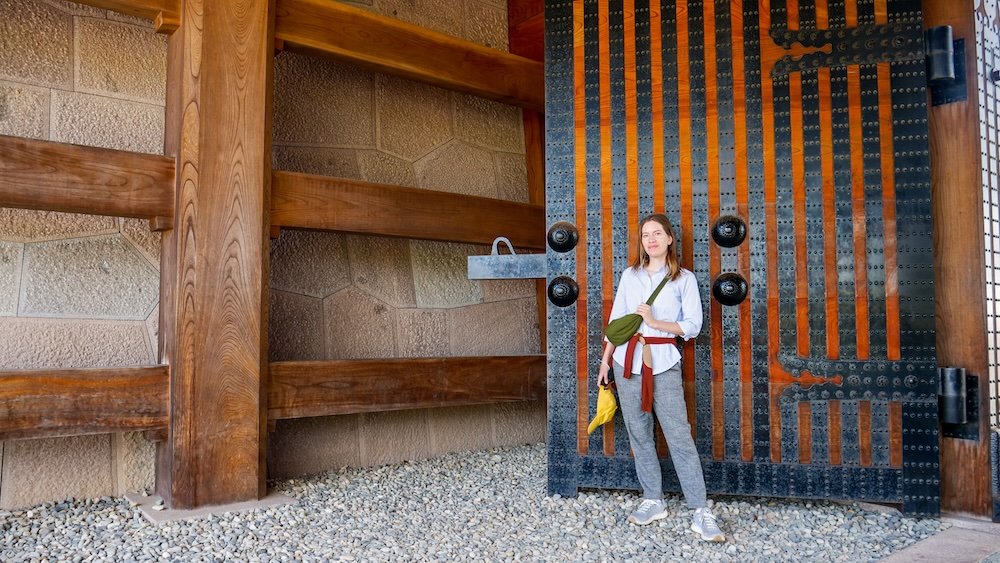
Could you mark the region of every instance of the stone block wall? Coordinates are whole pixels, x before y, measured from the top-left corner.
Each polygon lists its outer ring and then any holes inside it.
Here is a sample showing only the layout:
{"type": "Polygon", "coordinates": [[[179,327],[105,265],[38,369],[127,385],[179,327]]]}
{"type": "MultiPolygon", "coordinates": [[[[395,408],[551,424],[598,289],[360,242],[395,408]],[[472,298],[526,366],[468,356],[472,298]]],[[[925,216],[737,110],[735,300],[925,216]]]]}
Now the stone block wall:
{"type": "MultiPolygon", "coordinates": [[[[272,243],[270,341],[272,360],[520,354],[539,352],[535,295],[532,282],[471,282],[465,279],[465,256],[489,249],[472,245],[286,230],[272,243]]],[[[274,168],[524,201],[527,197],[520,110],[505,105],[291,53],[280,53],[275,61],[274,168]]],[[[143,221],[0,208],[0,368],[9,369],[140,365],[156,363],[159,239],[143,221]]],[[[162,154],[167,37],[155,34],[145,20],[59,0],[5,0],[0,3],[0,119],[0,134],[162,154]]],[[[431,456],[439,453],[545,440],[545,407],[535,402],[280,421],[270,439],[269,472],[279,478],[348,465],[372,465],[431,456]]],[[[153,447],[138,434],[124,434],[0,442],[0,508],[13,508],[66,497],[117,494],[153,485],[153,447]]],[[[352,4],[501,49],[506,49],[506,9],[504,0],[373,0],[352,4]]]]}

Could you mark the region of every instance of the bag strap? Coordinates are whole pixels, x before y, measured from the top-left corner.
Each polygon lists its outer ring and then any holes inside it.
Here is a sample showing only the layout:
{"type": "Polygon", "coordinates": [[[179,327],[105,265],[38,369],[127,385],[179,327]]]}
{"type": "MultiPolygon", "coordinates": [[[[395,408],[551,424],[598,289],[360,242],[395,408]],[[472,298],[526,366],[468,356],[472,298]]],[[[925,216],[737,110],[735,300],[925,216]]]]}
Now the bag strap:
{"type": "Polygon", "coordinates": [[[659,293],[668,281],[669,277],[666,273],[663,279],[653,292],[650,297],[646,302],[646,304],[651,306],[657,297],[659,293]]]}

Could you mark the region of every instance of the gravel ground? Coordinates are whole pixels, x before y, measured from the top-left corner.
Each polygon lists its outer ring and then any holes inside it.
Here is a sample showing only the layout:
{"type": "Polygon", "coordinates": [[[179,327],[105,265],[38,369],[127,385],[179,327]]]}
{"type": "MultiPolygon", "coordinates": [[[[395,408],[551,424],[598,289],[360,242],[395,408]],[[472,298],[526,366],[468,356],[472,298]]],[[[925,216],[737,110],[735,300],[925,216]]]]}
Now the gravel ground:
{"type": "Polygon", "coordinates": [[[545,446],[539,445],[449,455],[425,461],[373,468],[342,469],[314,477],[275,482],[274,489],[299,501],[294,504],[153,526],[125,499],[107,498],[49,503],[28,510],[0,511],[0,561],[174,560],[307,561],[346,560],[458,561],[481,560],[573,561],[606,560],[660,561],[681,560],[738,561],[810,560],[855,562],[876,560],[947,527],[936,519],[908,519],[895,512],[870,512],[852,504],[775,500],[745,497],[719,497],[713,508],[729,541],[723,544],[704,543],[688,529],[691,513],[678,495],[666,499],[674,515],[644,528],[626,524],[624,519],[639,500],[635,493],[609,492],[582,493],[575,499],[545,496],[545,446]]]}

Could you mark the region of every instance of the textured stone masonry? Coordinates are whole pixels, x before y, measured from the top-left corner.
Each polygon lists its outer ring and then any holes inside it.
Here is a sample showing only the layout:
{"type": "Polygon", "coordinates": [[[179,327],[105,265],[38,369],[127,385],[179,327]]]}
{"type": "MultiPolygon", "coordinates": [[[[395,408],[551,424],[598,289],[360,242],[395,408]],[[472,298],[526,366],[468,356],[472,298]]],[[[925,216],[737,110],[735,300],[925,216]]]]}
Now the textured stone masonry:
{"type": "MultiPolygon", "coordinates": [[[[538,331],[533,282],[470,282],[465,275],[465,255],[489,252],[483,246],[286,230],[271,243],[269,346],[272,360],[293,360],[538,353],[538,331]]],[[[282,52],[276,55],[273,126],[273,166],[278,169],[512,200],[528,201],[520,109],[304,55],[282,52]]],[[[8,369],[144,365],[157,362],[160,237],[142,220],[0,208],[0,367],[8,369]]],[[[0,5],[4,49],[0,49],[0,134],[157,154],[163,154],[166,36],[155,34],[149,21],[63,0],[3,0],[0,5]]],[[[407,411],[281,421],[269,439],[268,463],[272,477],[289,477],[341,466],[371,465],[427,457],[449,451],[536,442],[545,437],[545,403],[536,402],[407,411]]],[[[124,434],[0,442],[0,509],[74,496],[108,495],[152,486],[154,446],[139,434],[124,434]]],[[[500,49],[507,49],[505,0],[357,0],[348,3],[500,49]]]]}

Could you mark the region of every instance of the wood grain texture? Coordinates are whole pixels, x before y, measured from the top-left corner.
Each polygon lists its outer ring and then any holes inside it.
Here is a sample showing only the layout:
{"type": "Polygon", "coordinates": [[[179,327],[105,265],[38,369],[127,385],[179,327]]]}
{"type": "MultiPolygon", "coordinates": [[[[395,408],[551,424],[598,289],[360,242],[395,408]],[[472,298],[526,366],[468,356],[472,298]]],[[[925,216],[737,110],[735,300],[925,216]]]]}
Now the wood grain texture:
{"type": "MultiPolygon", "coordinates": [[[[161,238],[159,303],[158,358],[159,363],[170,364],[176,356],[177,334],[176,295],[179,277],[177,233],[174,229],[174,218],[151,219],[150,224],[160,232],[161,238]]],[[[167,82],[165,96],[164,153],[177,161],[184,128],[183,116],[186,100],[190,101],[193,79],[185,80],[185,38],[189,33],[172,34],[167,41],[167,82]]],[[[155,493],[167,501],[171,498],[173,478],[173,440],[168,429],[166,439],[155,442],[155,493]]],[[[178,188],[182,183],[176,180],[171,205],[176,201],[178,188]]],[[[195,152],[195,147],[188,147],[189,159],[195,152]]],[[[179,179],[184,172],[177,166],[176,174],[179,179]]],[[[173,393],[175,380],[171,379],[169,392],[173,393]]]]}
{"type": "MultiPolygon", "coordinates": [[[[544,61],[544,8],[542,0],[510,0],[508,4],[508,39],[510,53],[538,61],[544,61]]],[[[545,121],[543,113],[526,109],[522,112],[528,192],[528,200],[529,204],[545,206],[545,121]]],[[[542,350],[547,350],[547,303],[546,282],[543,278],[535,281],[540,344],[542,350]]]]}
{"type": "MultiPolygon", "coordinates": [[[[770,0],[758,0],[760,17],[759,34],[761,49],[761,112],[763,147],[764,180],[765,240],[766,255],[771,258],[766,275],[767,299],[767,323],[769,367],[773,371],[778,362],[780,323],[779,317],[778,272],[772,257],[777,256],[777,232],[776,188],[777,180],[775,158],[775,127],[773,87],[770,71],[776,61],[784,52],[775,53],[774,44],[768,33],[770,25],[770,0]]],[[[770,453],[772,462],[781,462],[781,416],[777,390],[772,380],[769,386],[770,453]]]]}
{"type": "Polygon", "coordinates": [[[272,184],[271,223],[279,227],[339,231],[443,241],[490,244],[500,235],[508,237],[516,250],[524,249],[545,249],[544,210],[542,206],[445,192],[281,171],[274,171],[272,184]]]}
{"type": "Polygon", "coordinates": [[[811,353],[810,346],[809,301],[809,265],[807,235],[805,161],[803,141],[802,79],[800,71],[789,74],[789,90],[792,194],[794,224],[795,300],[796,353],[801,357],[809,357],[811,353]]]}
{"type": "MultiPolygon", "coordinates": [[[[730,2],[733,85],[732,89],[734,126],[733,130],[736,209],[737,215],[746,219],[749,215],[749,181],[747,163],[747,121],[745,67],[745,51],[743,25],[743,2],[730,2]]],[[[753,370],[752,361],[752,295],[739,304],[739,367],[740,389],[740,456],[743,461],[752,461],[754,452],[753,433],[753,405],[754,401],[752,385],[753,370]]],[[[747,240],[737,248],[737,268],[751,286],[754,282],[750,267],[750,251],[755,233],[750,226],[747,235],[747,240]]]]}
{"type": "Polygon", "coordinates": [[[512,28],[537,17],[544,14],[544,0],[508,0],[507,5],[507,15],[508,27],[512,28]]]}
{"type": "Polygon", "coordinates": [[[891,401],[888,406],[889,428],[889,460],[890,466],[899,468],[903,467],[902,421],[902,403],[898,401],[891,401]]]}
{"type": "MultiPolygon", "coordinates": [[[[681,230],[680,260],[682,266],[690,267],[694,263],[693,244],[693,208],[692,145],[690,65],[690,41],[687,0],[678,0],[675,6],[677,42],[677,92],[680,195],[680,210],[665,209],[668,216],[677,217],[679,210],[681,230]]],[[[695,340],[686,340],[682,346],[682,378],[689,423],[692,428],[692,435],[696,438],[697,428],[696,420],[695,357],[695,340]]]]}
{"type": "Polygon", "coordinates": [[[598,2],[598,51],[600,154],[601,232],[601,276],[603,292],[602,297],[602,317],[604,326],[608,324],[614,296],[610,288],[614,288],[615,278],[613,255],[614,246],[612,234],[612,144],[611,121],[611,89],[609,11],[607,2],[598,2]]]}
{"type": "Polygon", "coordinates": [[[167,428],[168,366],[150,366],[146,367],[43,370],[0,370],[0,440],[62,436],[127,431],[138,431],[167,428]]]}
{"type": "Polygon", "coordinates": [[[635,22],[635,0],[623,0],[623,59],[622,78],[624,85],[624,97],[625,137],[624,141],[625,159],[627,247],[629,261],[639,253],[638,242],[639,233],[638,226],[639,219],[638,160],[638,133],[636,95],[636,45],[635,22]]]}
{"type": "Polygon", "coordinates": [[[829,463],[832,465],[838,465],[842,464],[843,460],[842,454],[843,450],[842,445],[842,406],[840,400],[831,400],[828,404],[829,457],[829,463]]]}
{"type": "Polygon", "coordinates": [[[420,27],[337,2],[325,0],[279,0],[277,8],[275,36],[284,42],[284,49],[330,58],[387,74],[395,75],[449,89],[477,95],[525,108],[542,111],[544,107],[543,65],[539,62],[420,27]]]}
{"type": "Polygon", "coordinates": [[[858,401],[858,421],[859,461],[861,466],[870,467],[872,464],[872,405],[871,401],[858,401]]]}
{"type": "Polygon", "coordinates": [[[173,215],[174,159],[167,157],[0,135],[0,206],[51,211],[143,218],[173,215]]]}
{"type": "Polygon", "coordinates": [[[818,89],[820,141],[820,155],[822,175],[823,252],[825,317],[826,338],[825,342],[828,359],[838,359],[840,339],[839,328],[839,309],[836,226],[836,193],[834,165],[831,78],[829,68],[820,68],[818,72],[818,89]]]}
{"type": "Polygon", "coordinates": [[[661,5],[656,2],[651,2],[649,8],[650,83],[652,146],[653,213],[664,213],[665,185],[664,181],[665,167],[665,159],[663,109],[663,63],[661,5]]]}
{"type": "Polygon", "coordinates": [[[179,22],[181,0],[71,0],[76,3],[114,11],[150,20],[155,22],[157,31],[170,33],[177,29],[179,22]]]}
{"type": "Polygon", "coordinates": [[[173,309],[175,340],[171,353],[170,464],[167,489],[171,507],[187,508],[259,498],[265,491],[266,394],[267,366],[266,332],[271,156],[271,100],[273,77],[273,1],[263,0],[221,3],[186,1],[181,26],[172,39],[180,53],[167,59],[183,68],[168,70],[169,87],[178,90],[178,107],[169,113],[180,122],[167,129],[176,136],[178,174],[174,223],[175,262],[168,269],[175,273],[173,309]]]}
{"type": "MultiPolygon", "coordinates": [[[[848,65],[847,70],[848,107],[850,134],[851,201],[853,237],[853,253],[856,352],[857,359],[862,360],[868,359],[870,354],[868,278],[867,269],[867,230],[865,200],[864,158],[860,69],[859,65],[848,65]]],[[[856,0],[846,2],[847,24],[849,28],[857,25],[856,0]]]]}
{"type": "MultiPolygon", "coordinates": [[[[708,223],[712,223],[720,214],[721,200],[721,189],[719,152],[720,148],[719,131],[719,112],[716,73],[717,74],[715,19],[714,2],[704,2],[703,7],[705,83],[705,129],[708,223]]],[[[722,305],[715,299],[709,299],[711,380],[713,457],[720,460],[725,457],[725,413],[723,345],[723,324],[722,305]]],[[[721,272],[721,253],[718,245],[709,242],[709,279],[714,281],[721,272]]]]}
{"type": "Polygon", "coordinates": [[[812,461],[812,436],[811,413],[811,403],[807,401],[798,401],[798,443],[799,463],[804,464],[810,464],[812,461]]]}
{"type": "Polygon", "coordinates": [[[540,400],[545,397],[546,381],[546,357],[542,355],[523,356],[464,357],[372,360],[349,360],[274,362],[270,366],[269,417],[276,419],[491,403],[507,401],[540,400]]]}
{"type": "Polygon", "coordinates": [[[530,18],[510,27],[508,31],[508,46],[510,53],[524,57],[531,60],[544,61],[544,13],[540,12],[530,18]]]}
{"type": "MultiPolygon", "coordinates": [[[[574,87],[573,110],[574,114],[575,202],[575,222],[578,228],[579,240],[575,250],[575,275],[579,288],[579,298],[576,304],[576,332],[577,450],[580,455],[586,455],[589,451],[589,436],[587,430],[589,426],[590,414],[589,384],[590,376],[587,315],[590,304],[588,300],[588,277],[586,272],[588,220],[586,210],[587,200],[586,103],[585,46],[584,7],[582,1],[573,5],[573,79],[574,87]]],[[[614,420],[602,426],[601,430],[604,447],[614,453],[614,420]]]]}
{"type": "Polygon", "coordinates": [[[936,353],[939,365],[964,367],[980,381],[980,426],[982,430],[979,442],[941,437],[941,510],[987,517],[992,515],[989,457],[989,363],[985,311],[986,299],[983,223],[983,203],[978,112],[979,92],[973,85],[977,83],[976,36],[974,13],[978,3],[970,0],[924,2],[924,26],[951,25],[955,39],[964,39],[966,43],[966,78],[968,82],[968,100],[929,108],[931,183],[931,199],[934,245],[934,269],[936,353]]]}

